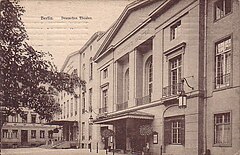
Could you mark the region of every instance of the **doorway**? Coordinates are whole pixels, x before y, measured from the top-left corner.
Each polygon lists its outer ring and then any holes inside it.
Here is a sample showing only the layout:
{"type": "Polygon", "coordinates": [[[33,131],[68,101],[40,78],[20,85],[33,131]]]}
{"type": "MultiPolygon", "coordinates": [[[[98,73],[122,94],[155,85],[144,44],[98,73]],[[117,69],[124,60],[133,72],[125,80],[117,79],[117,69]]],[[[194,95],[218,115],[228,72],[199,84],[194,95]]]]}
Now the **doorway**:
{"type": "Polygon", "coordinates": [[[27,145],[28,141],[28,131],[26,130],[21,130],[21,144],[23,145],[27,145]]]}

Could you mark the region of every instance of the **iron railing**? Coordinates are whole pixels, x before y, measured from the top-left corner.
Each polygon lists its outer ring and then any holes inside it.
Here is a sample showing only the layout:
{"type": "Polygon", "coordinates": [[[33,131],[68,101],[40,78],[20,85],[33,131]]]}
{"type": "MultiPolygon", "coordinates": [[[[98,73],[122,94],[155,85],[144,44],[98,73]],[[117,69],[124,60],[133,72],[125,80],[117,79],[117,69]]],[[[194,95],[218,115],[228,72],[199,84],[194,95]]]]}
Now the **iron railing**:
{"type": "Polygon", "coordinates": [[[107,112],[107,107],[101,107],[103,108],[99,108],[99,114],[102,114],[107,112]]]}
{"type": "Polygon", "coordinates": [[[148,95],[140,98],[136,98],[136,104],[137,106],[146,104],[151,103],[151,95],[148,95]]]}
{"type": "Polygon", "coordinates": [[[168,86],[163,88],[163,97],[167,97],[175,95],[177,95],[177,93],[182,91],[183,89],[183,83],[178,83],[174,85],[170,85],[168,86]]]}
{"type": "Polygon", "coordinates": [[[125,109],[129,108],[128,107],[128,101],[126,101],[126,102],[118,104],[116,106],[117,111],[125,109]]]}
{"type": "Polygon", "coordinates": [[[228,74],[226,74],[218,76],[215,77],[215,88],[219,88],[227,86],[231,85],[230,84],[230,73],[228,74]]]}

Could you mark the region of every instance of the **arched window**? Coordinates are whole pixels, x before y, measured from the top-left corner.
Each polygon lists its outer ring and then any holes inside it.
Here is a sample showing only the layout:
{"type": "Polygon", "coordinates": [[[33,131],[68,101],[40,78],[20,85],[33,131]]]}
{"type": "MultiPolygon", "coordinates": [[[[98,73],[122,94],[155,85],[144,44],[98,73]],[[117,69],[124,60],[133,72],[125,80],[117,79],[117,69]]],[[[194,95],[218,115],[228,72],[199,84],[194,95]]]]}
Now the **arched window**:
{"type": "Polygon", "coordinates": [[[124,75],[124,100],[125,102],[129,100],[129,69],[127,69],[124,75]]]}
{"type": "Polygon", "coordinates": [[[147,59],[145,67],[145,90],[146,96],[149,96],[151,100],[152,90],[153,74],[152,58],[152,56],[151,56],[147,59]]]}

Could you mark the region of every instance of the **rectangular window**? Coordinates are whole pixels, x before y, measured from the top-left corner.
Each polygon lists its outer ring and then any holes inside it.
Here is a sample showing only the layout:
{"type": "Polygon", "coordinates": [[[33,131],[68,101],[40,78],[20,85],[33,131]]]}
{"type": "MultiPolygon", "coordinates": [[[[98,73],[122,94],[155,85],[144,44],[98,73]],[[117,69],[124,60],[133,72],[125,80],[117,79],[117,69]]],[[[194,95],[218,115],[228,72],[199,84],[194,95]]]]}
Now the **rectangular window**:
{"type": "Polygon", "coordinates": [[[215,20],[219,19],[225,16],[230,13],[231,13],[232,9],[232,3],[231,1],[233,0],[217,0],[219,1],[215,2],[215,20]]]}
{"type": "Polygon", "coordinates": [[[86,109],[86,104],[85,97],[85,93],[83,91],[82,96],[82,113],[85,113],[86,109]]]}
{"type": "Polygon", "coordinates": [[[65,120],[66,114],[66,103],[64,102],[63,117],[65,120]]]}
{"type": "Polygon", "coordinates": [[[48,132],[48,138],[53,138],[53,132],[54,131],[50,130],[48,132]]]}
{"type": "Polygon", "coordinates": [[[102,105],[100,110],[100,114],[101,113],[107,112],[108,98],[108,89],[104,89],[102,92],[102,105]]]}
{"type": "Polygon", "coordinates": [[[36,123],[36,114],[31,114],[31,123],[36,123]]]}
{"type": "Polygon", "coordinates": [[[184,145],[185,141],[185,120],[184,116],[176,116],[178,117],[173,117],[165,118],[164,123],[164,142],[167,146],[169,144],[184,145]]]}
{"type": "Polygon", "coordinates": [[[92,112],[92,88],[90,88],[89,91],[89,111],[92,112]]]}
{"type": "Polygon", "coordinates": [[[108,77],[108,68],[105,68],[103,71],[103,77],[104,79],[108,77]]]}
{"type": "Polygon", "coordinates": [[[16,114],[17,115],[13,115],[12,118],[12,122],[18,122],[18,115],[16,114]]]}
{"type": "Polygon", "coordinates": [[[69,116],[69,100],[67,100],[67,109],[66,114],[67,112],[67,119],[69,116]]]}
{"type": "Polygon", "coordinates": [[[31,137],[32,139],[36,138],[36,130],[31,130],[31,137]]]}
{"type": "Polygon", "coordinates": [[[77,108],[78,106],[77,97],[75,97],[75,115],[77,115],[77,108]]]}
{"type": "Polygon", "coordinates": [[[70,108],[71,106],[70,111],[70,115],[73,116],[73,98],[71,98],[71,103],[70,108]]]}
{"type": "Polygon", "coordinates": [[[177,38],[180,34],[181,28],[181,21],[176,22],[174,25],[173,24],[170,28],[170,39],[173,40],[177,38]]]}
{"type": "Polygon", "coordinates": [[[18,130],[12,130],[12,138],[17,139],[18,137],[18,130]]]}
{"type": "Polygon", "coordinates": [[[171,95],[176,95],[179,90],[181,85],[181,81],[182,67],[182,60],[181,55],[178,56],[170,60],[170,91],[171,95]]]}
{"type": "Polygon", "coordinates": [[[89,140],[93,139],[92,138],[92,124],[90,124],[89,127],[89,140]]]}
{"type": "Polygon", "coordinates": [[[3,132],[3,138],[8,138],[8,130],[4,129],[2,130],[3,132]]]}
{"type": "Polygon", "coordinates": [[[90,59],[90,63],[89,68],[90,69],[89,72],[89,80],[92,80],[93,78],[93,63],[92,59],[90,59]]]}
{"type": "Polygon", "coordinates": [[[85,140],[85,122],[82,122],[82,140],[85,140]]]}
{"type": "Polygon", "coordinates": [[[61,115],[61,119],[62,119],[64,114],[63,111],[63,105],[61,103],[61,111],[62,111],[61,115]]]}
{"type": "Polygon", "coordinates": [[[27,123],[27,114],[23,114],[22,119],[22,123],[27,123]]]}
{"type": "Polygon", "coordinates": [[[231,145],[231,123],[230,112],[226,113],[215,114],[214,117],[214,144],[231,145]]]}
{"type": "Polygon", "coordinates": [[[45,131],[44,130],[40,130],[40,138],[45,138],[45,131]]]}
{"type": "Polygon", "coordinates": [[[230,81],[231,65],[232,60],[231,59],[231,50],[232,52],[231,38],[229,37],[226,39],[221,41],[216,44],[216,54],[215,63],[216,67],[215,74],[215,88],[219,88],[223,87],[228,86],[230,85],[230,81]]]}

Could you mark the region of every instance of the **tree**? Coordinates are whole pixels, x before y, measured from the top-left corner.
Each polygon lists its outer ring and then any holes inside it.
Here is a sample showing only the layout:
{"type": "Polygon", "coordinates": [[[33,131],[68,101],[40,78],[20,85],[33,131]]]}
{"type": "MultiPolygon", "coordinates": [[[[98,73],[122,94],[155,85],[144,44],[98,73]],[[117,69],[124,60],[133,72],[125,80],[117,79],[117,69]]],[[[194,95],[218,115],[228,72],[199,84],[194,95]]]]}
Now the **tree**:
{"type": "Polygon", "coordinates": [[[2,0],[0,3],[0,71],[0,97],[1,107],[5,108],[6,115],[17,113],[21,115],[23,114],[24,107],[32,109],[40,115],[43,119],[51,120],[54,114],[61,111],[59,105],[56,101],[56,93],[64,90],[70,93],[74,94],[74,90],[76,86],[84,85],[84,81],[80,80],[78,76],[73,74],[71,75],[62,72],[58,72],[56,67],[49,58],[53,56],[49,53],[40,51],[36,51],[34,48],[27,44],[28,36],[21,18],[24,12],[24,8],[19,5],[17,1],[2,0]]]}

